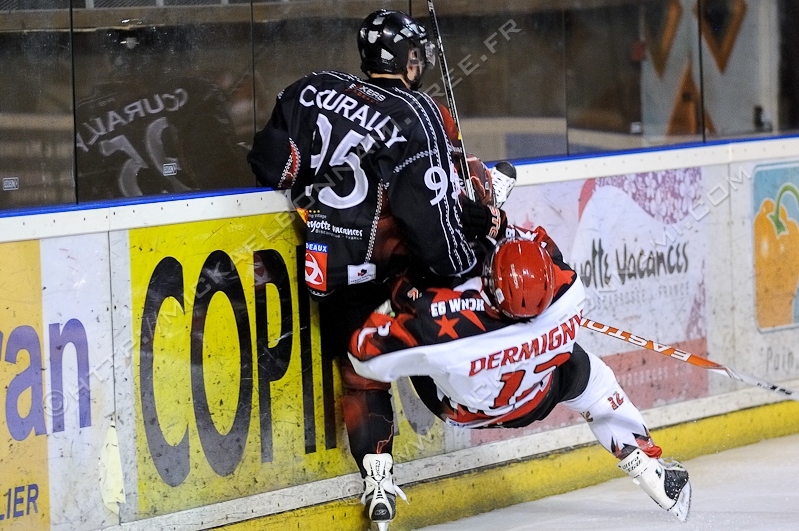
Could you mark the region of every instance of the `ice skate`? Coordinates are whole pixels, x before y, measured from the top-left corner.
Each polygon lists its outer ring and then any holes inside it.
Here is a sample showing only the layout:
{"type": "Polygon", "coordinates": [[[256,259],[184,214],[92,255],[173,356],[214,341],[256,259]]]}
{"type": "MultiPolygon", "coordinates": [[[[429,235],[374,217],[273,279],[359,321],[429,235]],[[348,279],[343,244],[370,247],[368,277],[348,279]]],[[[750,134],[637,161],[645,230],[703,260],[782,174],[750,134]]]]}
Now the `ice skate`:
{"type": "Polygon", "coordinates": [[[496,206],[501,207],[508,198],[516,183],[516,168],[510,163],[505,161],[501,161],[494,166],[490,171],[496,206]]]}
{"type": "Polygon", "coordinates": [[[393,464],[393,460],[391,454],[367,454],[364,458],[363,464],[367,474],[364,480],[365,489],[360,502],[366,506],[367,514],[371,522],[376,525],[378,531],[387,531],[389,524],[396,515],[396,496],[398,495],[407,502],[406,496],[394,482],[391,471],[393,464]]]}
{"type": "Polygon", "coordinates": [[[686,521],[690,510],[691,492],[688,472],[679,462],[669,459],[657,459],[649,457],[641,449],[637,449],[617,464],[618,467],[632,477],[634,483],[638,485],[658,504],[682,522],[686,521]]]}

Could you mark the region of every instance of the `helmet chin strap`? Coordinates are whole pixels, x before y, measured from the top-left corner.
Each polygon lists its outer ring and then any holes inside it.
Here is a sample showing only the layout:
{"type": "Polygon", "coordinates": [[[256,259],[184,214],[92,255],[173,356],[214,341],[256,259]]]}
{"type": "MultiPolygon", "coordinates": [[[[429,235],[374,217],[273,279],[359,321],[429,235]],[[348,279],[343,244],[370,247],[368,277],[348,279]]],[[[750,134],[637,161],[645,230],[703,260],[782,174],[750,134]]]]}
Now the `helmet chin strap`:
{"type": "Polygon", "coordinates": [[[409,84],[411,89],[416,90],[420,90],[421,84],[422,79],[426,70],[424,66],[418,66],[417,69],[418,73],[415,79],[411,80],[408,76],[406,71],[405,77],[409,84]]]}
{"type": "Polygon", "coordinates": [[[424,61],[419,56],[421,51],[417,49],[412,49],[409,53],[407,65],[403,71],[403,76],[406,83],[411,90],[419,90],[422,78],[425,71],[424,61]],[[414,80],[410,78],[408,73],[411,63],[416,67],[417,74],[414,80]]]}

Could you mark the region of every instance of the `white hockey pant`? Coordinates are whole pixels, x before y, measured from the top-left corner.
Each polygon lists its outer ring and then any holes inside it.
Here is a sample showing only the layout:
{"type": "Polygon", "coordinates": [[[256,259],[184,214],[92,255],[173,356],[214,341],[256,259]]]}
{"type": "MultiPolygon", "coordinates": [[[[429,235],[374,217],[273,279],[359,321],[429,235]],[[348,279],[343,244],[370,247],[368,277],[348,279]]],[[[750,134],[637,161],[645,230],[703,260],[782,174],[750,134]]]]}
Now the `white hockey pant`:
{"type": "Polygon", "coordinates": [[[568,408],[581,414],[588,424],[594,435],[603,447],[620,459],[638,448],[646,450],[654,445],[641,413],[633,404],[618,383],[613,371],[598,357],[587,351],[590,362],[590,373],[588,385],[583,393],[574,399],[562,402],[568,408]]]}

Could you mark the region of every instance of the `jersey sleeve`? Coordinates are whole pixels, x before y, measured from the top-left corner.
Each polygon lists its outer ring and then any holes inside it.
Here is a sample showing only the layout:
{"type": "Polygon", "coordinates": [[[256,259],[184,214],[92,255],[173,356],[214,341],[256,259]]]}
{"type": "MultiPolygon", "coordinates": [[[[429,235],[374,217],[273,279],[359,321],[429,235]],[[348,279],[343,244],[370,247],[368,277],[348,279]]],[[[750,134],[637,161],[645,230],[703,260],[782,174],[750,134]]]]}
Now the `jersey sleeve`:
{"type": "Polygon", "coordinates": [[[460,204],[458,198],[460,191],[459,179],[455,172],[449,143],[440,111],[432,100],[422,98],[418,109],[419,121],[406,147],[404,158],[394,170],[394,174],[388,189],[389,200],[393,214],[399,220],[411,254],[438,275],[451,276],[463,274],[471,270],[477,261],[462,229],[460,204]]]}
{"type": "Polygon", "coordinates": [[[436,101],[436,104],[441,114],[446,134],[454,149],[454,153],[458,154],[462,153],[460,132],[454,119],[448,108],[440,102],[436,101]]]}
{"type": "Polygon", "coordinates": [[[271,116],[264,128],[255,134],[252,148],[248,154],[247,159],[259,183],[264,186],[272,188],[285,189],[291,188],[298,173],[301,162],[301,152],[294,139],[290,135],[289,126],[294,120],[293,115],[297,113],[296,104],[296,96],[305,84],[306,80],[302,79],[282,91],[278,96],[271,116]]]}

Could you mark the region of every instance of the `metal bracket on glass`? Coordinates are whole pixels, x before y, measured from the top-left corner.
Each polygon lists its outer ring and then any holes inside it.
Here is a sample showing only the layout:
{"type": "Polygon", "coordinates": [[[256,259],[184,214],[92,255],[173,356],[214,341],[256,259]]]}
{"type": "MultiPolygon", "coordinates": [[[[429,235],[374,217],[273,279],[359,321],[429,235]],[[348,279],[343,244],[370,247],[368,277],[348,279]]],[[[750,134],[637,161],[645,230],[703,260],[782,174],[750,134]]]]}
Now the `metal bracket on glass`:
{"type": "Polygon", "coordinates": [[[146,23],[143,19],[130,18],[126,18],[119,21],[119,25],[113,26],[113,29],[128,30],[144,27],[146,23]]]}

